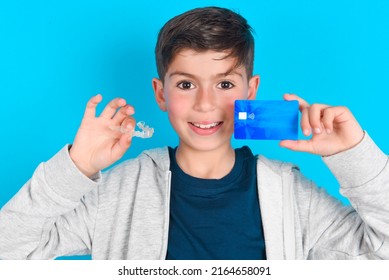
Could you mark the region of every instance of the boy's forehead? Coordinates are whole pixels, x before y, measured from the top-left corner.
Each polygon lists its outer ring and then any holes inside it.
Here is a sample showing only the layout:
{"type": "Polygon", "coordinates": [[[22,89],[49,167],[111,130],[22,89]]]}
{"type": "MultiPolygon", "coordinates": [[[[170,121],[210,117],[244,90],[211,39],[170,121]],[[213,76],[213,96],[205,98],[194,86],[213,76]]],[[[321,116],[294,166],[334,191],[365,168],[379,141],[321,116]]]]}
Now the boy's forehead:
{"type": "Polygon", "coordinates": [[[226,74],[226,75],[234,73],[241,75],[245,74],[244,67],[241,65],[237,65],[237,58],[235,57],[229,56],[230,52],[228,51],[219,52],[210,50],[204,51],[198,51],[190,49],[185,49],[178,52],[173,58],[169,65],[166,73],[168,76],[173,73],[178,72],[196,72],[196,70],[201,71],[217,72],[219,74],[226,74]]]}
{"type": "Polygon", "coordinates": [[[215,60],[221,60],[225,58],[229,55],[230,52],[226,51],[219,51],[221,52],[211,50],[203,51],[198,51],[191,49],[183,49],[177,53],[175,59],[177,56],[188,59],[195,57],[202,56],[211,58],[215,60]]]}

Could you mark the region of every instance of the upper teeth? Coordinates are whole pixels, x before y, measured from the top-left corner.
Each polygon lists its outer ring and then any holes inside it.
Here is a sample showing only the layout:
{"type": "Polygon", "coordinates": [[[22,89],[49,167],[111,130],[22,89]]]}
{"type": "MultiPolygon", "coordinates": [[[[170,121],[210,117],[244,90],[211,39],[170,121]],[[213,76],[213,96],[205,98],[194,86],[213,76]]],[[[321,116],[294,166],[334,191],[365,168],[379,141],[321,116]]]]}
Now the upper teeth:
{"type": "Polygon", "coordinates": [[[216,123],[206,124],[201,124],[193,123],[194,126],[204,129],[208,129],[216,126],[220,123],[218,122],[214,122],[216,123]]]}

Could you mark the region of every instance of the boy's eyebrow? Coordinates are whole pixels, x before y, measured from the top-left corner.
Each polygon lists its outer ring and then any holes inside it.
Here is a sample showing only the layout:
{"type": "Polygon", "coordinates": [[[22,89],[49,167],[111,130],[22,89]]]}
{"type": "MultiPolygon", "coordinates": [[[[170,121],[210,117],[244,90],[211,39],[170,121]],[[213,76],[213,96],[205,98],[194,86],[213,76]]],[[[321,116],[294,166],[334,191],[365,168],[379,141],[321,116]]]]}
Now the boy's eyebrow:
{"type": "Polygon", "coordinates": [[[227,71],[228,72],[217,74],[216,77],[223,77],[236,74],[237,75],[241,76],[243,79],[243,77],[242,73],[241,73],[237,71],[236,72],[236,68],[232,68],[227,71]]]}
{"type": "MultiPolygon", "coordinates": [[[[243,79],[243,77],[242,73],[240,73],[233,68],[224,73],[220,73],[215,75],[215,77],[224,77],[235,74],[241,76],[243,79]]],[[[177,75],[186,76],[195,79],[196,77],[197,76],[189,73],[188,73],[180,71],[175,71],[171,73],[170,72],[169,77],[175,76],[173,75],[177,75]]]]}
{"type": "Polygon", "coordinates": [[[179,71],[175,71],[171,73],[170,72],[169,77],[171,77],[176,75],[183,76],[187,76],[192,78],[196,78],[196,76],[192,74],[184,72],[179,71]]]}

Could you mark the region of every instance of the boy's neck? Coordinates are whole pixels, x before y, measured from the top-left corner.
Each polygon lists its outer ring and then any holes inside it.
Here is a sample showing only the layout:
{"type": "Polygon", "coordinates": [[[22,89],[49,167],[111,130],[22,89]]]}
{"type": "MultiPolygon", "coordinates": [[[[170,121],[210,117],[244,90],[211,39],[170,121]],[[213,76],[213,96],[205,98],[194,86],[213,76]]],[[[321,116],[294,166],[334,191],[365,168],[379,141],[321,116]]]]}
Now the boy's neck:
{"type": "Polygon", "coordinates": [[[181,169],[187,174],[197,178],[212,179],[219,179],[227,175],[232,169],[234,165],[235,161],[235,152],[231,145],[226,145],[214,150],[206,151],[199,151],[187,146],[180,144],[177,150],[176,155],[176,160],[181,169]]]}

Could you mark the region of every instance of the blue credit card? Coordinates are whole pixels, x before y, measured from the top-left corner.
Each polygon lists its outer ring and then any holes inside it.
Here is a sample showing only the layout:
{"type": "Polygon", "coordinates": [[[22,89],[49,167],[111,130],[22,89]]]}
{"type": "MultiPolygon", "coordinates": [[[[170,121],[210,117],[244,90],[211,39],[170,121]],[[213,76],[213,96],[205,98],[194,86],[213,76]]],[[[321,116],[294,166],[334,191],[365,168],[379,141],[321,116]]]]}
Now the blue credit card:
{"type": "Polygon", "coordinates": [[[234,125],[234,135],[235,139],[251,139],[274,140],[294,140],[298,139],[298,130],[299,106],[298,101],[266,100],[235,100],[234,125]]]}

